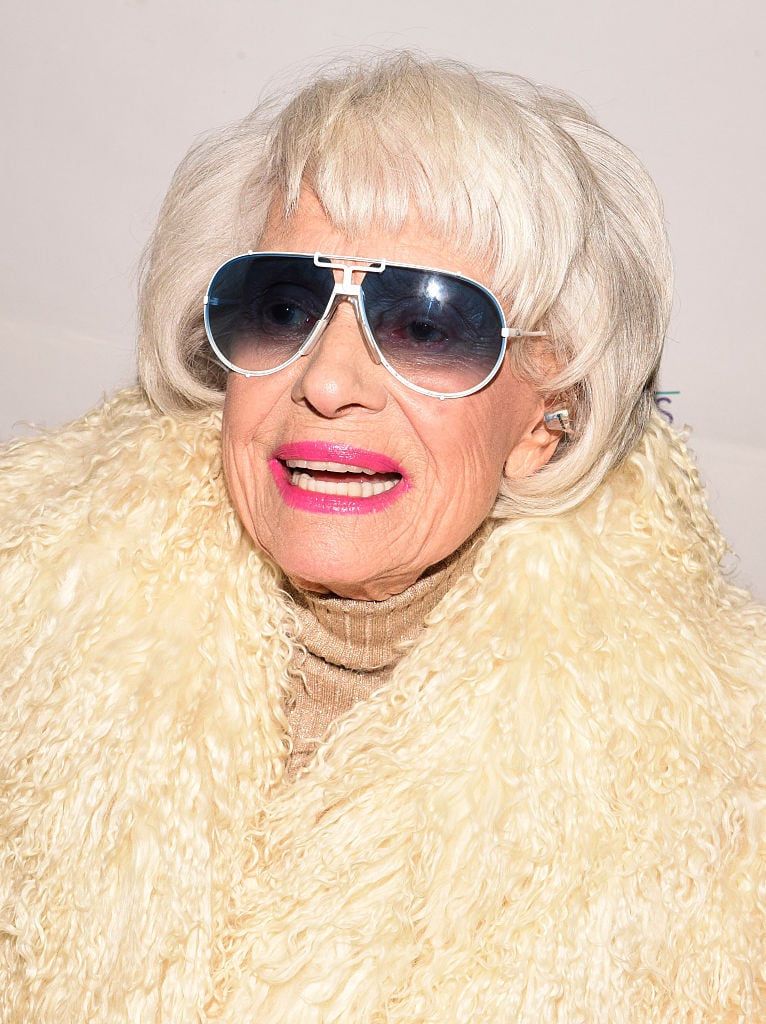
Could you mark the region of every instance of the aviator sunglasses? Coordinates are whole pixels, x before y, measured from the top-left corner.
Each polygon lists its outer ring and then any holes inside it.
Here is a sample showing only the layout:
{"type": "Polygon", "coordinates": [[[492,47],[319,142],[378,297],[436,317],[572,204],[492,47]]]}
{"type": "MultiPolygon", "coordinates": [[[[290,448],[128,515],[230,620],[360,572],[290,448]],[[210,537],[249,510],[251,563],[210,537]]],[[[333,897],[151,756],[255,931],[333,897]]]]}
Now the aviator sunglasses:
{"type": "Polygon", "coordinates": [[[418,392],[441,399],[465,397],[485,387],[496,375],[504,358],[508,338],[544,336],[545,332],[523,330],[507,326],[499,301],[488,289],[470,278],[437,269],[376,259],[276,252],[251,252],[229,259],[214,273],[204,300],[205,329],[214,352],[224,367],[248,377],[275,373],[313,350],[341,301],[348,301],[354,310],[362,337],[374,362],[382,364],[401,383],[418,392]]]}

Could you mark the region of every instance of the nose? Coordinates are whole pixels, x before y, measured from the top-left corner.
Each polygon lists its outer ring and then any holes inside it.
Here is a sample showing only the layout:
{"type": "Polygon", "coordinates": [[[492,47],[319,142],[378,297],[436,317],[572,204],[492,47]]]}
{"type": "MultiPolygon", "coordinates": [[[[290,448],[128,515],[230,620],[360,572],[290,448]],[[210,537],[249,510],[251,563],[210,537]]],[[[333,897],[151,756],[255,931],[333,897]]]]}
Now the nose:
{"type": "Polygon", "coordinates": [[[291,391],[293,401],[306,404],[323,417],[336,418],[354,411],[378,412],[384,407],[387,398],[386,369],[373,359],[367,343],[361,333],[354,306],[348,301],[338,301],[333,310],[328,323],[308,354],[297,360],[298,373],[291,391]]]}

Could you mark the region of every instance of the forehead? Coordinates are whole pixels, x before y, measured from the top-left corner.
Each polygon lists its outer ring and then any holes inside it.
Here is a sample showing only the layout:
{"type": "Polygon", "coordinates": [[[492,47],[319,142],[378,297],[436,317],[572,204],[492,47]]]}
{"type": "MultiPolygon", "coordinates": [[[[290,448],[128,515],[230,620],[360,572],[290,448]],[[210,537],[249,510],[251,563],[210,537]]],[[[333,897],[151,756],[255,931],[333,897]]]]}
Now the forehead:
{"type": "Polygon", "coordinates": [[[325,254],[380,259],[443,269],[486,283],[492,274],[485,262],[476,260],[448,239],[435,233],[414,210],[409,214],[400,228],[394,229],[371,225],[369,230],[352,235],[329,218],[317,197],[310,189],[303,187],[295,211],[287,218],[281,203],[273,203],[259,244],[262,249],[291,252],[321,252],[325,254]]]}

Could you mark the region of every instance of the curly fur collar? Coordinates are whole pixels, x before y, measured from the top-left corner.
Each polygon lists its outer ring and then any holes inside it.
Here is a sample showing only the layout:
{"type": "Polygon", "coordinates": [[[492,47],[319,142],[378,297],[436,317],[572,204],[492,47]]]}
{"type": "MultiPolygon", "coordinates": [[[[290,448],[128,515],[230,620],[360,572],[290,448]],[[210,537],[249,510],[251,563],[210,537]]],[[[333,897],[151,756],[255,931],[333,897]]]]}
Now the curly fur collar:
{"type": "Polygon", "coordinates": [[[719,574],[723,546],[682,443],[655,419],[639,448],[581,508],[557,518],[505,522],[494,531],[473,569],[433,612],[421,643],[397,666],[392,682],[337,723],[312,769],[291,786],[283,780],[287,743],[283,703],[293,640],[278,571],[243,536],[220,476],[217,416],[185,423],[156,416],[136,392],[128,392],[56,436],[14,444],[4,456],[0,572],[0,1019],[7,1022],[256,1021],[262,1024],[760,1020],[766,1018],[764,612],[719,574]]]}

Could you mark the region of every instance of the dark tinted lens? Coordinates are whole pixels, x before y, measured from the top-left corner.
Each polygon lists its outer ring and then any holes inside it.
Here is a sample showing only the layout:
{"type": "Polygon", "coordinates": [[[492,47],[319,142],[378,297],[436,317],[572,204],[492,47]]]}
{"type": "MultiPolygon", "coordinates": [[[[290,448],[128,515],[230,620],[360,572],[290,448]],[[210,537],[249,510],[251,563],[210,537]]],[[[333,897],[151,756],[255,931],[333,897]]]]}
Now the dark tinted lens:
{"type": "Polygon", "coordinates": [[[293,357],[325,310],[333,288],[333,272],[315,266],[311,256],[257,255],[240,256],[223,265],[213,278],[208,293],[207,313],[209,334],[220,354],[240,370],[260,372],[276,369],[293,357]]]}
{"type": "Polygon", "coordinates": [[[369,326],[383,355],[392,368],[409,382],[427,390],[447,394],[455,394],[474,388],[488,378],[498,362],[503,346],[501,314],[492,298],[480,287],[464,279],[440,272],[389,266],[380,274],[366,274],[362,288],[365,311],[369,326]]]}

